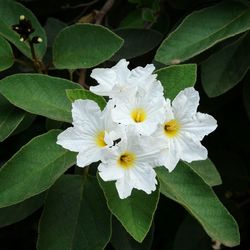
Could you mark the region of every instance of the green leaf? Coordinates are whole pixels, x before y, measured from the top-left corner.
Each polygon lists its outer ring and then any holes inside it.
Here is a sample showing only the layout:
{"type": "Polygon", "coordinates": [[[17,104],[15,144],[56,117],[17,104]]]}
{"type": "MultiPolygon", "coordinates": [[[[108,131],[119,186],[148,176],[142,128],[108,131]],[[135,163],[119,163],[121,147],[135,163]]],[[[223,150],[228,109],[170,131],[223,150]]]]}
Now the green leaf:
{"type": "Polygon", "coordinates": [[[52,17],[48,18],[46,23],[44,27],[47,35],[48,42],[48,46],[51,47],[52,47],[55,39],[59,32],[66,27],[67,27],[67,24],[59,20],[52,17]]]}
{"type": "Polygon", "coordinates": [[[41,26],[37,19],[32,12],[19,3],[14,1],[6,0],[0,0],[0,17],[1,15],[0,24],[0,34],[12,43],[25,55],[30,58],[32,58],[31,51],[28,42],[21,42],[20,39],[19,34],[12,29],[12,25],[18,24],[20,15],[24,15],[26,17],[30,20],[35,31],[31,36],[40,36],[43,40],[43,42],[35,45],[35,50],[38,58],[42,58],[46,50],[47,42],[46,35],[44,30],[41,26]]]}
{"type": "Polygon", "coordinates": [[[173,250],[184,250],[182,249],[189,250],[195,250],[199,249],[204,250],[209,250],[214,249],[211,247],[212,243],[211,240],[206,234],[203,229],[199,224],[192,216],[188,215],[184,220],[180,226],[176,234],[173,246],[173,250]]]}
{"type": "Polygon", "coordinates": [[[8,207],[2,208],[0,210],[0,228],[3,227],[13,224],[24,219],[33,213],[37,210],[43,205],[45,196],[45,193],[42,193],[38,195],[30,198],[22,202],[8,207]]]}
{"type": "Polygon", "coordinates": [[[50,131],[50,132],[34,138],[24,146],[8,161],[3,166],[0,171],[0,207],[6,207],[20,202],[26,199],[42,192],[49,188],[67,169],[73,165],[76,159],[76,154],[68,151],[56,144],[57,136],[61,131],[59,130],[50,131]]]}
{"type": "Polygon", "coordinates": [[[133,11],[132,11],[122,20],[120,24],[120,28],[144,28],[145,23],[143,19],[142,18],[142,11],[141,9],[137,9],[133,11]]]}
{"type": "Polygon", "coordinates": [[[104,27],[99,25],[87,24],[76,24],[62,30],[58,35],[55,40],[53,51],[53,61],[56,68],[61,69],[91,68],[107,60],[113,56],[115,52],[119,50],[123,43],[122,39],[108,29],[104,27]]]}
{"type": "Polygon", "coordinates": [[[155,211],[156,210],[159,198],[159,189],[158,189],[149,195],[144,192],[140,190],[133,189],[131,196],[125,199],[120,199],[117,192],[114,182],[104,182],[98,175],[98,180],[104,192],[107,202],[109,208],[112,213],[121,223],[127,231],[136,241],[141,242],[143,241],[150,229],[155,211]]]}
{"type": "Polygon", "coordinates": [[[105,198],[97,182],[96,178],[88,176],[87,178],[75,175],[65,175],[57,181],[53,187],[50,190],[47,197],[44,210],[40,222],[39,228],[38,249],[41,250],[45,249],[58,250],[77,250],[81,249],[88,250],[93,250],[104,249],[110,238],[111,234],[111,215],[106,204],[105,198]]]}
{"type": "Polygon", "coordinates": [[[244,80],[243,91],[243,98],[244,104],[249,121],[250,119],[250,86],[249,82],[250,78],[250,74],[248,73],[245,82],[244,80]]]}
{"type": "Polygon", "coordinates": [[[73,102],[76,100],[81,99],[89,99],[95,101],[99,106],[102,110],[103,110],[106,105],[106,102],[104,98],[93,93],[87,90],[81,89],[68,89],[70,90],[66,90],[66,94],[70,101],[73,102]]]}
{"type": "Polygon", "coordinates": [[[212,187],[213,186],[219,185],[222,184],[222,181],[219,173],[212,161],[209,159],[201,161],[195,161],[191,163],[183,162],[183,164],[185,164],[191,168],[195,173],[201,177],[206,184],[212,187]]]}
{"type": "Polygon", "coordinates": [[[114,216],[112,219],[112,234],[111,243],[115,250],[149,250],[153,248],[151,248],[154,234],[153,227],[151,227],[151,229],[144,240],[140,243],[134,240],[127,232],[124,228],[114,216]]]}
{"type": "Polygon", "coordinates": [[[15,135],[21,132],[22,132],[31,126],[31,125],[35,119],[36,117],[37,116],[30,113],[27,113],[26,111],[24,118],[18,126],[14,131],[12,134],[13,135],[15,135]]]}
{"type": "Polygon", "coordinates": [[[14,62],[14,58],[11,46],[10,45],[4,38],[0,37],[0,71],[7,69],[12,66],[14,62]]]}
{"type": "Polygon", "coordinates": [[[215,97],[220,95],[226,92],[232,88],[243,79],[245,75],[250,67],[250,32],[240,38],[235,42],[223,48],[219,51],[211,56],[204,62],[202,64],[201,68],[202,84],[206,93],[210,97],[215,97]]]}
{"type": "Polygon", "coordinates": [[[194,12],[185,18],[181,24],[164,40],[157,52],[155,58],[156,60],[165,64],[173,64],[182,62],[202,52],[222,40],[243,32],[250,28],[250,9],[241,3],[237,2],[225,1],[223,3],[194,12]]]}
{"type": "Polygon", "coordinates": [[[185,64],[181,65],[175,65],[164,68],[162,68],[154,72],[158,75],[157,79],[160,80],[164,88],[165,96],[166,97],[172,100],[173,100],[178,93],[185,88],[194,86],[194,85],[196,81],[196,74],[197,68],[196,64],[185,64]]]}
{"type": "Polygon", "coordinates": [[[124,43],[122,47],[111,59],[113,61],[118,61],[121,59],[126,58],[124,59],[129,59],[143,55],[153,49],[159,44],[163,37],[162,34],[157,31],[153,30],[139,29],[131,28],[127,28],[129,29],[121,29],[115,30],[115,33],[124,40],[124,43]]]}
{"type": "Polygon", "coordinates": [[[173,172],[169,173],[164,167],[156,168],[157,175],[160,181],[161,193],[181,204],[185,208],[200,222],[206,232],[213,240],[217,240],[227,246],[232,247],[238,245],[240,242],[240,237],[237,224],[233,218],[219,200],[213,191],[202,179],[183,163],[181,161],[173,172]]]}
{"type": "Polygon", "coordinates": [[[0,96],[0,142],[4,141],[18,126],[21,123],[25,116],[25,112],[16,108],[16,107],[11,104],[1,95],[0,96]]]}
{"type": "Polygon", "coordinates": [[[0,81],[0,93],[8,99],[14,105],[31,113],[41,115],[56,120],[68,122],[71,122],[71,104],[66,95],[65,90],[79,88],[79,85],[67,80],[60,78],[53,77],[45,75],[37,74],[18,74],[7,77],[0,81]]]}

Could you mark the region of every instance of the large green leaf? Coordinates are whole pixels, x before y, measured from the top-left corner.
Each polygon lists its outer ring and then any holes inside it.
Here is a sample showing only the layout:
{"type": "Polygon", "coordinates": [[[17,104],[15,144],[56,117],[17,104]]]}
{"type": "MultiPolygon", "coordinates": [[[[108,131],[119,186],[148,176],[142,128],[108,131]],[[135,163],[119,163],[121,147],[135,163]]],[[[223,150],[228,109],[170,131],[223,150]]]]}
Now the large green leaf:
{"type": "Polygon", "coordinates": [[[156,60],[165,64],[169,64],[180,63],[200,53],[222,40],[243,32],[250,28],[250,9],[241,3],[240,2],[224,1],[223,3],[194,12],[185,18],[181,24],[164,40],[157,52],[155,58],[156,60]]]}
{"type": "Polygon", "coordinates": [[[75,176],[65,175],[57,181],[53,187],[50,190],[47,197],[43,214],[40,221],[39,229],[38,250],[44,250],[48,249],[53,250],[78,250],[82,249],[87,250],[99,250],[104,249],[110,238],[111,234],[111,215],[107,207],[104,195],[95,177],[86,177],[74,175],[75,176]]]}
{"type": "Polygon", "coordinates": [[[26,199],[42,192],[49,188],[68,168],[74,164],[76,158],[76,154],[68,151],[56,144],[57,136],[61,131],[59,130],[52,131],[32,139],[31,141],[24,146],[8,161],[3,166],[0,171],[0,207],[6,207],[20,202],[26,199]]]}
{"type": "Polygon", "coordinates": [[[71,104],[66,95],[65,89],[72,89],[79,88],[79,85],[64,79],[38,74],[18,74],[7,77],[0,81],[0,93],[7,98],[10,102],[16,106],[25,110],[31,113],[41,115],[56,120],[68,122],[71,122],[71,104]]]}
{"type": "Polygon", "coordinates": [[[38,57],[42,58],[46,50],[47,42],[46,35],[44,30],[39,23],[37,19],[32,12],[19,3],[14,1],[6,0],[0,0],[0,35],[4,36],[7,39],[11,42],[24,54],[28,57],[32,59],[30,48],[28,42],[21,42],[19,36],[16,32],[12,30],[12,25],[18,24],[20,15],[24,15],[30,20],[35,31],[31,36],[39,36],[43,38],[43,42],[35,45],[35,50],[38,57]]]}
{"type": "Polygon", "coordinates": [[[247,114],[249,119],[250,119],[250,83],[249,85],[250,78],[250,74],[248,73],[245,82],[244,80],[243,91],[243,98],[244,104],[246,111],[247,114]]]}
{"type": "Polygon", "coordinates": [[[123,43],[122,39],[108,29],[104,27],[99,25],[87,24],[75,24],[64,29],[59,33],[55,40],[53,51],[53,62],[56,68],[61,69],[91,68],[105,61],[113,56],[115,52],[119,50],[123,43]]]}
{"type": "Polygon", "coordinates": [[[10,45],[4,38],[0,37],[0,71],[7,69],[13,65],[14,59],[14,58],[11,46],[10,45]]]}
{"type": "Polygon", "coordinates": [[[211,188],[195,173],[183,163],[181,161],[173,172],[169,173],[166,169],[162,167],[156,168],[157,174],[160,181],[161,192],[168,197],[179,203],[189,211],[200,223],[208,234],[213,240],[217,240],[227,246],[232,247],[238,245],[240,241],[240,238],[237,224],[233,218],[219,200],[211,188]]]}
{"type": "Polygon", "coordinates": [[[194,86],[194,85],[196,81],[196,74],[197,68],[196,64],[185,64],[181,65],[175,65],[164,68],[162,68],[154,72],[158,75],[157,79],[160,80],[164,88],[165,96],[166,97],[172,100],[173,100],[178,93],[185,88],[194,86]]]}
{"type": "Polygon", "coordinates": [[[131,196],[125,199],[120,199],[117,192],[114,182],[104,182],[98,175],[98,180],[104,192],[107,202],[109,208],[112,213],[121,223],[130,235],[137,241],[142,242],[146,236],[150,229],[159,198],[159,189],[158,189],[149,195],[144,192],[140,190],[133,189],[131,196]]]}
{"type": "Polygon", "coordinates": [[[115,250],[150,250],[152,246],[153,237],[154,235],[154,227],[152,226],[149,232],[144,240],[140,243],[134,240],[128,233],[115,217],[113,217],[112,220],[112,234],[111,243],[115,250]]]}
{"type": "Polygon", "coordinates": [[[197,221],[192,216],[188,215],[184,220],[180,226],[175,236],[175,238],[173,246],[173,250],[184,250],[182,249],[189,250],[199,250],[197,249],[204,250],[212,250],[211,244],[211,240],[197,221]]]}
{"type": "Polygon", "coordinates": [[[16,107],[11,104],[1,95],[0,96],[0,142],[4,141],[18,126],[21,123],[25,116],[25,112],[16,108],[16,107]]]}
{"type": "Polygon", "coordinates": [[[241,81],[247,72],[250,66],[250,32],[229,46],[223,48],[219,51],[211,56],[204,62],[203,61],[201,69],[202,83],[205,91],[209,97],[215,97],[220,95],[226,92],[235,86],[239,82],[241,81]]]}
{"type": "Polygon", "coordinates": [[[66,91],[67,96],[71,102],[73,102],[78,99],[87,99],[95,101],[99,106],[102,110],[103,110],[106,105],[106,102],[104,98],[93,93],[87,90],[83,89],[71,89],[66,91]]]}
{"type": "Polygon", "coordinates": [[[218,171],[211,160],[207,159],[208,160],[199,161],[195,161],[191,163],[183,162],[183,164],[185,164],[188,166],[197,174],[202,178],[204,182],[210,186],[213,186],[220,185],[222,182],[220,175],[218,171]]]}
{"type": "Polygon", "coordinates": [[[33,213],[37,210],[43,205],[45,196],[45,192],[30,198],[20,203],[7,207],[1,208],[0,211],[0,228],[5,226],[10,225],[24,219],[33,213]]]}
{"type": "Polygon", "coordinates": [[[148,52],[155,48],[161,41],[163,37],[162,34],[157,31],[153,30],[145,29],[139,29],[130,28],[126,29],[123,29],[115,30],[115,33],[124,39],[124,43],[122,47],[110,60],[117,61],[124,58],[126,59],[130,59],[139,56],[143,55],[148,52]]]}

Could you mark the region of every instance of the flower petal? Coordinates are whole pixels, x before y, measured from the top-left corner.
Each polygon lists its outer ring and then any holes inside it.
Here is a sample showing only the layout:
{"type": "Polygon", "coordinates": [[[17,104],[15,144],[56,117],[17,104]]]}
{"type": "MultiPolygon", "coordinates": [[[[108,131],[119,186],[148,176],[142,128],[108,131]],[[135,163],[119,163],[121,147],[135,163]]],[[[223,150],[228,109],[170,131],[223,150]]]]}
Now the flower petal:
{"type": "Polygon", "coordinates": [[[100,108],[97,103],[91,100],[81,100],[79,99],[72,103],[72,109],[73,125],[76,126],[81,127],[85,126],[98,127],[100,126],[100,120],[101,112],[100,108]]]}
{"type": "Polygon", "coordinates": [[[85,150],[80,152],[77,156],[77,165],[80,167],[84,167],[94,162],[96,162],[100,160],[101,158],[101,150],[94,146],[90,146],[87,148],[85,148],[85,150]]]}
{"type": "Polygon", "coordinates": [[[120,178],[122,179],[117,180],[115,184],[116,186],[116,188],[118,192],[119,197],[122,199],[124,199],[130,196],[133,188],[133,186],[132,186],[127,182],[125,178],[120,178]]]}
{"type": "Polygon", "coordinates": [[[194,136],[199,140],[201,140],[203,139],[205,135],[207,135],[216,129],[217,125],[217,121],[211,116],[207,114],[200,113],[198,112],[192,119],[188,120],[183,124],[182,125],[182,130],[186,132],[190,133],[194,136]]]}
{"type": "Polygon", "coordinates": [[[187,134],[180,134],[177,138],[173,140],[175,147],[176,150],[179,154],[181,159],[190,163],[190,162],[199,160],[203,160],[207,159],[207,150],[204,146],[203,147],[199,141],[187,134]]]}
{"type": "Polygon", "coordinates": [[[182,90],[177,96],[176,96],[172,103],[173,111],[176,118],[181,121],[186,118],[189,118],[196,114],[197,108],[199,104],[199,93],[192,87],[182,90]]]}
{"type": "Polygon", "coordinates": [[[117,180],[123,177],[124,174],[122,168],[119,167],[115,165],[113,165],[101,163],[98,167],[100,177],[105,181],[110,181],[117,180]]]}
{"type": "Polygon", "coordinates": [[[63,146],[62,147],[74,152],[80,152],[83,148],[85,141],[82,135],[81,131],[76,128],[72,127],[68,128],[64,131],[58,135],[56,144],[63,146]]]}
{"type": "Polygon", "coordinates": [[[156,174],[154,170],[151,166],[144,163],[144,164],[137,165],[137,166],[132,169],[131,168],[130,175],[132,184],[133,182],[133,187],[137,189],[145,191],[148,195],[149,194],[156,189],[156,185],[157,181],[156,178],[156,174]]]}

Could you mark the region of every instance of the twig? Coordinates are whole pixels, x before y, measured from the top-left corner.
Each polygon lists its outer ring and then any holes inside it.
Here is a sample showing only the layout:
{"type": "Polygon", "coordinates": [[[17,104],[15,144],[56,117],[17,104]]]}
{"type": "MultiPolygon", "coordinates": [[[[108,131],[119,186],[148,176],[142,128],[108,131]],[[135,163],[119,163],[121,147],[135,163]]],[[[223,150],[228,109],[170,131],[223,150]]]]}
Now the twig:
{"type": "Polygon", "coordinates": [[[103,6],[100,11],[99,10],[96,16],[96,19],[95,24],[101,24],[104,17],[107,13],[112,7],[115,2],[114,0],[107,0],[105,4],[103,6]]]}
{"type": "Polygon", "coordinates": [[[63,9],[73,9],[85,7],[90,6],[98,2],[100,0],[94,0],[87,3],[84,3],[72,6],[71,6],[68,4],[64,6],[60,7],[63,9]]]}
{"type": "Polygon", "coordinates": [[[85,81],[86,79],[86,69],[82,68],[83,69],[79,69],[79,76],[78,83],[86,89],[89,89],[89,87],[86,83],[85,81]]]}

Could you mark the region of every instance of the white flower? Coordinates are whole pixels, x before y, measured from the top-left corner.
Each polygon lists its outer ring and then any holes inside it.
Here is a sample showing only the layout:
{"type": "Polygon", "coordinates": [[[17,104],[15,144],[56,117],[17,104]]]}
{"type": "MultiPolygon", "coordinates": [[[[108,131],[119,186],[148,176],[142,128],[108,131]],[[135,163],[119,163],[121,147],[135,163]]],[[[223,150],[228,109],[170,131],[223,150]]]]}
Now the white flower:
{"type": "Polygon", "coordinates": [[[200,142],[204,137],[216,129],[217,123],[215,119],[210,115],[197,112],[197,110],[199,103],[199,93],[194,88],[190,87],[185,89],[178,94],[173,101],[171,108],[170,101],[167,99],[165,116],[154,135],[153,136],[158,138],[158,143],[162,145],[163,148],[161,156],[158,164],[163,165],[171,171],[174,169],[180,159],[184,161],[190,162],[198,160],[203,160],[207,158],[207,150],[200,142]]]}
{"type": "Polygon", "coordinates": [[[79,167],[83,167],[100,160],[102,151],[104,148],[112,146],[114,140],[118,139],[118,134],[116,132],[118,128],[116,124],[114,124],[110,118],[110,106],[108,104],[102,113],[100,108],[94,101],[88,100],[76,100],[72,105],[72,110],[73,126],[65,130],[65,131],[58,135],[57,143],[63,147],[71,151],[78,152],[77,159],[77,164],[79,167]]]}
{"type": "Polygon", "coordinates": [[[115,184],[120,198],[122,199],[126,198],[131,195],[132,189],[134,188],[145,191],[148,195],[149,194],[156,189],[157,180],[156,179],[156,174],[153,168],[154,166],[153,164],[157,156],[154,152],[146,151],[138,136],[130,133],[127,138],[127,140],[124,140],[115,146],[110,149],[106,149],[103,153],[102,163],[98,167],[100,177],[105,181],[111,181],[116,180],[115,184]]]}
{"type": "Polygon", "coordinates": [[[157,126],[162,119],[164,112],[164,107],[165,99],[162,97],[153,97],[148,93],[144,95],[137,95],[133,98],[130,98],[125,101],[117,102],[113,110],[111,110],[111,115],[114,122],[127,126],[132,129],[133,129],[139,134],[148,136],[152,134],[156,130],[157,126]]]}
{"type": "Polygon", "coordinates": [[[122,100],[127,99],[134,96],[137,91],[145,93],[151,92],[152,95],[157,96],[163,96],[163,88],[160,82],[156,80],[156,74],[152,74],[155,68],[152,64],[149,64],[144,67],[138,67],[130,71],[127,67],[129,63],[125,59],[121,59],[116,65],[111,68],[98,68],[93,70],[90,76],[96,80],[100,85],[90,87],[90,91],[98,95],[108,96],[114,100],[122,100]]]}

